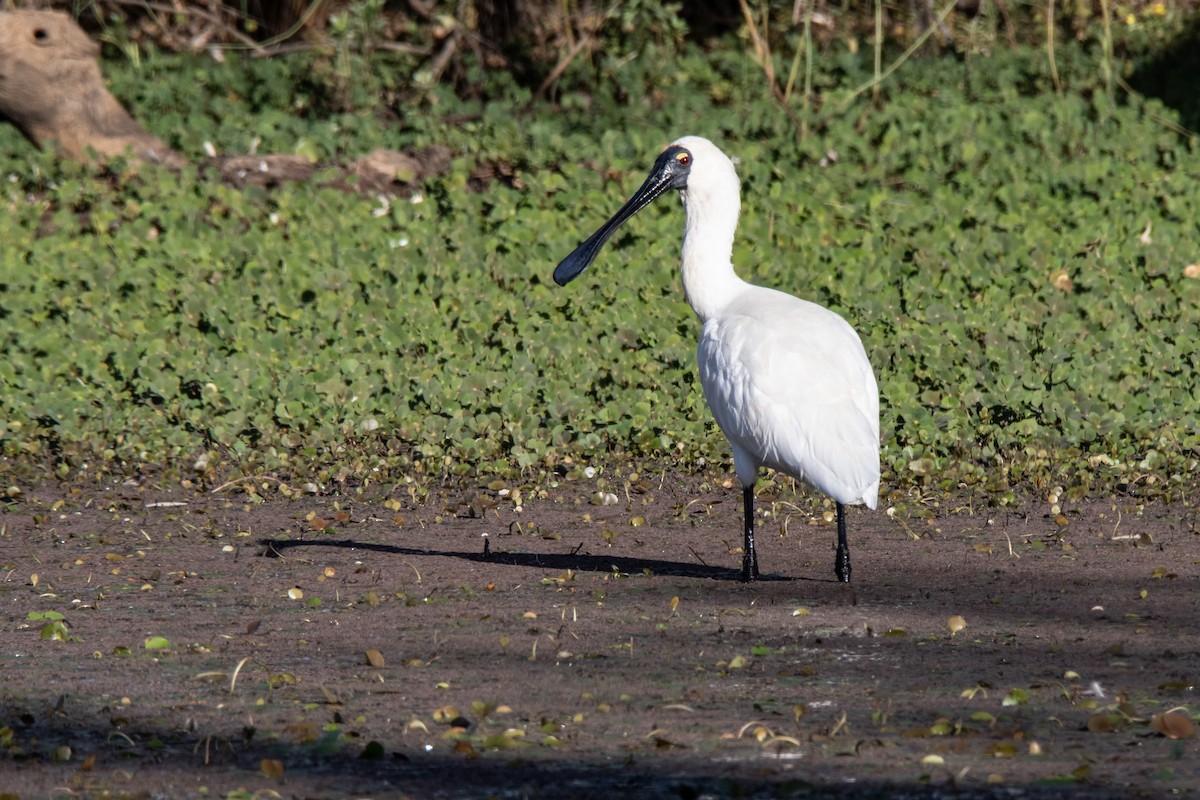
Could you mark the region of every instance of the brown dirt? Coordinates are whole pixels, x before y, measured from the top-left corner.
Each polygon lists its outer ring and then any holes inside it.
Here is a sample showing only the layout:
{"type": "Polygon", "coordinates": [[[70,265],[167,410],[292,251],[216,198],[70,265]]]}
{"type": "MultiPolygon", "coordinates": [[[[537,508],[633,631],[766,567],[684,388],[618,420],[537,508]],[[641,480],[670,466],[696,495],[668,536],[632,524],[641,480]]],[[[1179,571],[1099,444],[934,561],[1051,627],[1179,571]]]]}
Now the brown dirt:
{"type": "Polygon", "coordinates": [[[1198,739],[1165,737],[1150,718],[1182,705],[1172,724],[1196,713],[1200,658],[1200,537],[1192,504],[1146,505],[1125,498],[1067,506],[1061,527],[1044,499],[1029,499],[1017,510],[989,509],[976,501],[899,497],[895,516],[855,509],[850,516],[854,583],[833,582],[833,532],[817,503],[782,486],[763,491],[759,560],[769,580],[739,584],[740,504],[736,490],[669,473],[609,506],[590,505],[593,481],[569,481],[515,510],[512,494],[444,492],[415,505],[404,491],[282,499],[272,485],[264,503],[232,486],[214,493],[126,485],[98,492],[42,486],[0,510],[0,604],[0,794],[6,797],[680,797],[1198,797],[1198,739]],[[63,613],[71,641],[41,640],[44,610],[63,613]],[[146,650],[151,635],[169,639],[169,650],[146,650]],[[953,614],[967,626],[951,636],[953,614]]]}

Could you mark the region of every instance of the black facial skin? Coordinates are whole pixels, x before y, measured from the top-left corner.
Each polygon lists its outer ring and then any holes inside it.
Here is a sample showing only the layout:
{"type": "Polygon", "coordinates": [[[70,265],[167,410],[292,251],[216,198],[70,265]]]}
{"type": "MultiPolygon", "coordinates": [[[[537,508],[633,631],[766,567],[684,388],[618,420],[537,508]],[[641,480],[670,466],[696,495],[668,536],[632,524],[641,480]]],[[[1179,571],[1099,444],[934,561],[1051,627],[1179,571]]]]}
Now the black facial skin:
{"type": "Polygon", "coordinates": [[[585,270],[593,261],[603,245],[623,223],[667,190],[686,188],[693,157],[687,149],[676,145],[668,148],[659,156],[645,182],[611,219],[558,264],[552,275],[557,285],[564,286],[585,270]]]}

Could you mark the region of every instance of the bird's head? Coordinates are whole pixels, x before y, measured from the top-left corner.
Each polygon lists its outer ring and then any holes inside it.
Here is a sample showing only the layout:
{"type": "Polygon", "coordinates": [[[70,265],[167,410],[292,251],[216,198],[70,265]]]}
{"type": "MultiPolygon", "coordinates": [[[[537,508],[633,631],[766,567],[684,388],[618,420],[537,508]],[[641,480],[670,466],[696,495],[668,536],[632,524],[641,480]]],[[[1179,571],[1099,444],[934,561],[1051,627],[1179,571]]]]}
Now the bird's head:
{"type": "Polygon", "coordinates": [[[647,178],[637,191],[614,216],[558,265],[554,272],[554,282],[564,285],[579,275],[594,260],[602,246],[622,224],[659,196],[671,189],[679,190],[687,204],[692,197],[698,200],[713,194],[726,196],[730,190],[736,203],[738,183],[732,162],[723,152],[708,140],[701,137],[685,136],[672,143],[657,158],[647,178]]]}
{"type": "Polygon", "coordinates": [[[708,139],[695,136],[685,136],[675,141],[666,152],[677,151],[688,154],[688,171],[682,186],[673,186],[679,189],[686,205],[696,201],[705,202],[712,200],[722,202],[737,201],[740,187],[735,168],[729,157],[708,139]]]}

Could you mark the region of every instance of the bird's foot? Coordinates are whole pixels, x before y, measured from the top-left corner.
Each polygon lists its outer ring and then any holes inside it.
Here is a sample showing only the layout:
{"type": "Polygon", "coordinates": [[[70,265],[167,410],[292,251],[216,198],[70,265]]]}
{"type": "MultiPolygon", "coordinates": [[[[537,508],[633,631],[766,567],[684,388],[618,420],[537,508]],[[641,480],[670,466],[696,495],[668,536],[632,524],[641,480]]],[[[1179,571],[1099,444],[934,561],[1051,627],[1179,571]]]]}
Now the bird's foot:
{"type": "Polygon", "coordinates": [[[759,578],[759,573],[756,556],[751,555],[746,555],[743,560],[741,579],[744,582],[751,582],[759,578]]]}
{"type": "Polygon", "coordinates": [[[838,546],[835,559],[835,574],[838,580],[843,583],[849,583],[851,575],[851,567],[848,547],[838,546]]]}

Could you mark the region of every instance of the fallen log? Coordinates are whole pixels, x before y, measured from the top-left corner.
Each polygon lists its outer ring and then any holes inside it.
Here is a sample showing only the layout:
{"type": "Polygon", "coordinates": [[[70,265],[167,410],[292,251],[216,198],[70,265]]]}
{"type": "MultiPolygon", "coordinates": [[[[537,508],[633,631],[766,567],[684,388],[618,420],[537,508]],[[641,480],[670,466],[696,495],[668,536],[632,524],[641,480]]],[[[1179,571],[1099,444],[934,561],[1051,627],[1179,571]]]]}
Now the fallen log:
{"type": "Polygon", "coordinates": [[[138,160],[181,167],[185,159],[139,125],[110,93],[104,83],[98,63],[99,48],[67,14],[47,11],[0,11],[0,114],[13,122],[29,140],[41,148],[56,147],[64,157],[80,161],[103,160],[128,153],[138,160]]]}
{"type": "MultiPolygon", "coordinates": [[[[55,148],[63,158],[84,162],[102,161],[121,156],[178,169],[188,161],[138,124],[105,87],[99,64],[99,47],[67,14],[47,11],[0,11],[0,116],[8,119],[38,148],[55,148]]],[[[390,150],[376,150],[350,164],[338,168],[337,186],[373,195],[399,193],[429,177],[447,171],[450,161],[449,149],[435,146],[408,154],[390,150]]],[[[233,155],[207,159],[225,182],[240,187],[250,185],[273,187],[285,182],[307,180],[317,171],[317,165],[295,155],[270,154],[249,156],[233,155]]]]}

